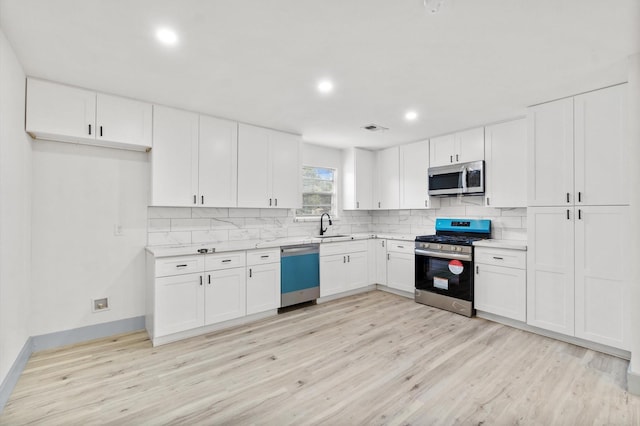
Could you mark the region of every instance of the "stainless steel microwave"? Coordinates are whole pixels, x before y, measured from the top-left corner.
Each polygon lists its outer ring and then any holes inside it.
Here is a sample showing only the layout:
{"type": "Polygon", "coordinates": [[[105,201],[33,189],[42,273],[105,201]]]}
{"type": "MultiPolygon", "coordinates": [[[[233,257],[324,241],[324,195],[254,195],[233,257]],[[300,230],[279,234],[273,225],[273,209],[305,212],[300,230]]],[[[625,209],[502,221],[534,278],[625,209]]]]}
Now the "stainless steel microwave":
{"type": "Polygon", "coordinates": [[[434,196],[469,195],[479,195],[484,193],[485,184],[484,175],[484,161],[473,161],[475,162],[461,163],[436,167],[432,167],[428,169],[428,194],[434,196]]]}

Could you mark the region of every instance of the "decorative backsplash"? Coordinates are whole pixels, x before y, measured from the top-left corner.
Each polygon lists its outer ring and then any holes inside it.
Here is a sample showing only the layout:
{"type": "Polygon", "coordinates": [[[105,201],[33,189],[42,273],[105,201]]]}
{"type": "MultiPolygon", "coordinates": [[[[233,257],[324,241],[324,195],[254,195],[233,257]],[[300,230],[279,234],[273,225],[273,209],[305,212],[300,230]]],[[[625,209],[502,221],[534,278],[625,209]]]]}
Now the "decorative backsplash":
{"type": "MultiPolygon", "coordinates": [[[[244,240],[269,240],[281,238],[302,236],[307,237],[319,235],[319,221],[295,221],[294,210],[286,209],[201,208],[148,207],[148,245],[152,246],[244,240]]],[[[329,232],[342,234],[357,233],[391,233],[409,235],[424,235],[434,233],[435,221],[436,217],[463,217],[492,219],[492,238],[522,240],[526,240],[526,208],[501,209],[482,206],[483,197],[465,197],[463,198],[442,198],[438,209],[422,210],[341,211],[338,218],[334,220],[329,232]]]]}

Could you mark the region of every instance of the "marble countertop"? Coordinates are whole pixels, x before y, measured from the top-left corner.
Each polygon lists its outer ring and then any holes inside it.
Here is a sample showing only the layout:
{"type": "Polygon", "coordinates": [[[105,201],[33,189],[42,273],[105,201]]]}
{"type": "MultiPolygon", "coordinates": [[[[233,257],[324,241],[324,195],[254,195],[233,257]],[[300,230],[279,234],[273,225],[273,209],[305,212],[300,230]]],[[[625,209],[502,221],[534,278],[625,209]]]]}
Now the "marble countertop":
{"type": "Polygon", "coordinates": [[[156,257],[164,257],[199,254],[199,250],[206,249],[208,253],[213,253],[244,250],[270,248],[292,245],[312,243],[325,243],[378,238],[391,239],[407,241],[414,241],[416,237],[412,235],[359,233],[342,236],[329,236],[322,238],[305,236],[280,238],[271,240],[245,240],[196,244],[164,246],[147,246],[146,251],[156,257]]]}
{"type": "Polygon", "coordinates": [[[473,246],[479,247],[500,248],[527,251],[527,241],[519,240],[511,240],[489,239],[481,240],[473,242],[473,246]]]}

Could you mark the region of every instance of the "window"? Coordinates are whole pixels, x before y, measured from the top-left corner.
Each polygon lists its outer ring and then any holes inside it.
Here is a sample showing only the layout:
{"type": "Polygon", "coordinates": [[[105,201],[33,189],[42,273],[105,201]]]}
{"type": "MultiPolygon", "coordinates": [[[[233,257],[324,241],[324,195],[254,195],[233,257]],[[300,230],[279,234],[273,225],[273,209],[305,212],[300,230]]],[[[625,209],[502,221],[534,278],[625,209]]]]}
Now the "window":
{"type": "Polygon", "coordinates": [[[336,211],[335,173],[335,169],[307,166],[303,166],[302,208],[296,211],[296,217],[317,217],[324,213],[328,213],[334,215],[336,211]]]}

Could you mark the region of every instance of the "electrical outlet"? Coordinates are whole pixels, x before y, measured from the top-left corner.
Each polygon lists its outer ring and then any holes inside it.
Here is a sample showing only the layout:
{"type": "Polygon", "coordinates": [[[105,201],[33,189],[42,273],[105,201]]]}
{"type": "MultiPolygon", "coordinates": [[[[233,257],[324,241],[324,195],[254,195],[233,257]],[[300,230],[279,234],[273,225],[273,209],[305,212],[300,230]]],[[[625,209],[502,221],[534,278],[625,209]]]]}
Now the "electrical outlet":
{"type": "Polygon", "coordinates": [[[122,226],[121,224],[114,224],[114,236],[121,236],[123,235],[122,226]]]}
{"type": "Polygon", "coordinates": [[[93,312],[97,312],[107,310],[109,310],[109,302],[107,297],[99,299],[94,299],[92,302],[92,310],[93,312]]]}

